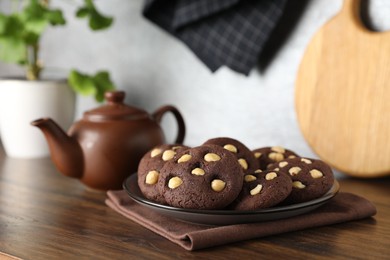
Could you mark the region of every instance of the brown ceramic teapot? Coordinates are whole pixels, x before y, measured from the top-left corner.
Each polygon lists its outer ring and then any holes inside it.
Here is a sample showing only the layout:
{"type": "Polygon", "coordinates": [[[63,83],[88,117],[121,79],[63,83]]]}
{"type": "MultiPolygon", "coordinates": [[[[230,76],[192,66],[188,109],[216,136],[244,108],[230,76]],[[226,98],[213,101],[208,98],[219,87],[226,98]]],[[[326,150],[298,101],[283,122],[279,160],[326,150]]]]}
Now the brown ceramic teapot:
{"type": "Polygon", "coordinates": [[[175,143],[182,143],[185,135],[185,123],[180,113],[174,106],[163,106],[150,115],[145,111],[124,104],[125,93],[121,91],[114,91],[105,93],[107,104],[98,108],[85,112],[82,119],[72,125],[67,134],[50,118],[44,118],[33,121],[32,125],[36,126],[42,130],[48,142],[52,159],[58,170],[66,176],[78,178],[86,185],[94,189],[104,190],[113,189],[120,189],[125,178],[136,171],[140,160],[144,154],[155,146],[165,143],[164,134],[159,124],[165,112],[172,112],[178,124],[178,133],[175,143]]]}

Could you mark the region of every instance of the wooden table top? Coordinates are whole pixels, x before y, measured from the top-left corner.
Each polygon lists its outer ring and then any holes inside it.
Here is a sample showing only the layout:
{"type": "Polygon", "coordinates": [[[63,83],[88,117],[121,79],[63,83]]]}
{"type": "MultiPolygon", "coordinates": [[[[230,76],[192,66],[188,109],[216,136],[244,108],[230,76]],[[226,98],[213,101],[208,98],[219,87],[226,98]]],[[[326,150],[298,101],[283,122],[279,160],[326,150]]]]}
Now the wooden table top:
{"type": "MultiPolygon", "coordinates": [[[[118,214],[104,204],[105,194],[88,190],[77,180],[62,176],[58,173],[49,159],[37,159],[31,160],[7,158],[0,147],[0,252],[25,259],[80,259],[84,258],[97,259],[141,258],[145,259],[210,258],[214,259],[237,258],[244,259],[259,258],[266,259],[303,258],[316,259],[328,257],[334,257],[338,259],[390,259],[390,178],[368,180],[349,178],[339,179],[341,190],[358,194],[370,200],[376,205],[378,213],[375,217],[362,220],[257,239],[191,252],[185,250],[175,244],[118,214]]],[[[5,256],[0,253],[0,259],[5,256]]]]}

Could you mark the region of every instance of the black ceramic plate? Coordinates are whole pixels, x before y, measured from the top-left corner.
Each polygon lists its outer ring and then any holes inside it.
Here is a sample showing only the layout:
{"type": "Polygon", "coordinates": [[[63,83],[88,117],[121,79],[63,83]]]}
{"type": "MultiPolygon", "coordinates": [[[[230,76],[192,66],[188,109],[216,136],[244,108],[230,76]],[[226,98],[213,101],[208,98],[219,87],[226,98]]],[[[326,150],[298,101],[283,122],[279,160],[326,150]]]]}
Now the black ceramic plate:
{"type": "Polygon", "coordinates": [[[173,207],[156,203],[145,198],[144,197],[138,186],[137,179],[137,174],[133,174],[125,180],[123,186],[131,198],[138,203],[162,214],[166,216],[175,218],[187,222],[211,225],[226,225],[258,222],[281,219],[292,217],[311,211],[324,204],[336,195],[339,189],[339,185],[336,179],[331,189],[323,196],[317,199],[310,201],[286,206],[274,207],[260,210],[252,211],[217,210],[206,210],[186,209],[173,207]]]}

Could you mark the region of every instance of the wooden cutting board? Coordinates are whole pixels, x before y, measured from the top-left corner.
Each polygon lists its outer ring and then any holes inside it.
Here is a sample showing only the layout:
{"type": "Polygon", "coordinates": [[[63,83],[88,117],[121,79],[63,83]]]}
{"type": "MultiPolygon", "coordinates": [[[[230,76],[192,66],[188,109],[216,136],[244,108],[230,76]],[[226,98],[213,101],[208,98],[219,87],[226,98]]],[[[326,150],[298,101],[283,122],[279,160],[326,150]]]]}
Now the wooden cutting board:
{"type": "Polygon", "coordinates": [[[310,42],[304,55],[297,76],[295,94],[295,102],[298,121],[305,138],[320,158],[335,168],[347,174],[358,177],[375,177],[390,175],[390,32],[374,32],[367,29],[363,24],[360,18],[360,0],[345,0],[341,11],[318,31],[310,42]]]}

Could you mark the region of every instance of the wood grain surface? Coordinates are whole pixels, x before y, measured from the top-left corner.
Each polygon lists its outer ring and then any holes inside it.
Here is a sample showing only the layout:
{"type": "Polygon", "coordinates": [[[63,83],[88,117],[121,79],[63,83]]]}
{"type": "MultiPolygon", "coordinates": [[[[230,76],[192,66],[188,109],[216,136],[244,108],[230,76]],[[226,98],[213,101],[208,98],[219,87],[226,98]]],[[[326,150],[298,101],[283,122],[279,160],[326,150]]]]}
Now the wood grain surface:
{"type": "Polygon", "coordinates": [[[304,136],[310,145],[320,158],[339,170],[350,175],[361,177],[374,177],[390,175],[390,32],[374,32],[367,29],[361,21],[359,11],[361,0],[345,0],[344,5],[340,13],[322,27],[315,35],[309,44],[302,60],[297,76],[295,97],[298,121],[304,136]]]}
{"type": "Polygon", "coordinates": [[[378,212],[375,217],[362,220],[263,238],[193,252],[189,252],[164,238],[123,217],[104,205],[105,193],[88,190],[77,180],[64,177],[57,172],[49,159],[27,160],[6,158],[0,147],[0,252],[24,259],[292,259],[329,259],[387,259],[390,254],[389,242],[390,238],[390,179],[363,180],[348,178],[340,180],[341,190],[355,193],[367,198],[376,205],[378,212]]]}

